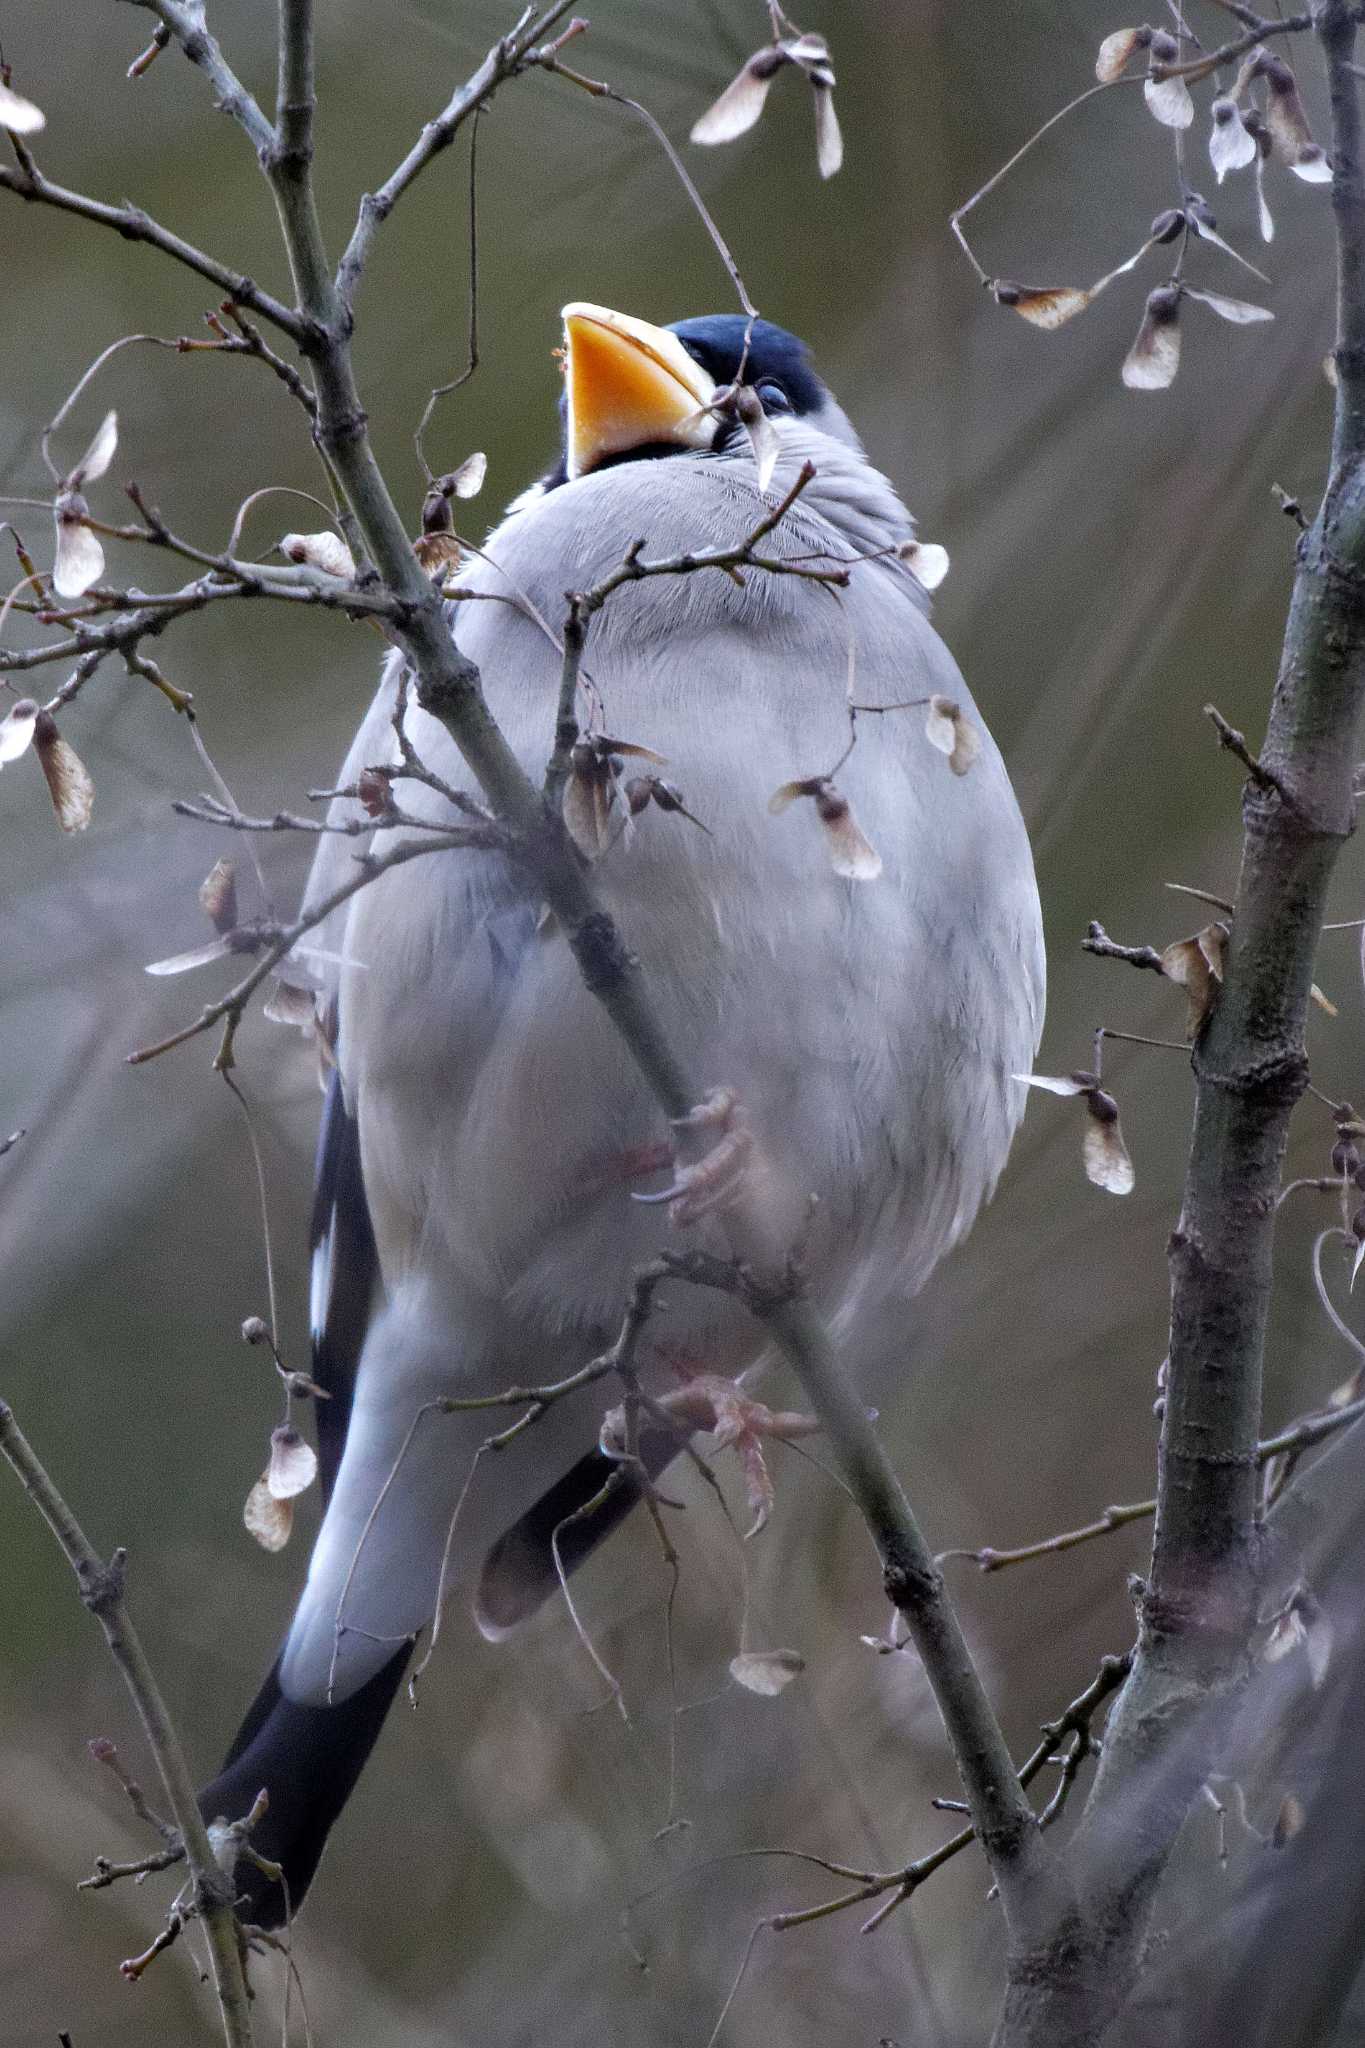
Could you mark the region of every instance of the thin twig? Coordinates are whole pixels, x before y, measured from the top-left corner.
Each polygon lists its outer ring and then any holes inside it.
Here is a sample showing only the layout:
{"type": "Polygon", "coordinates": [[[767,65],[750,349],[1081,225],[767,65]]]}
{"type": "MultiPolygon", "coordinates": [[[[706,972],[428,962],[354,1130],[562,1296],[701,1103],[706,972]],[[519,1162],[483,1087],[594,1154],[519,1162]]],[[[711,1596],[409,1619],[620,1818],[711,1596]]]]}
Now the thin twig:
{"type": "Polygon", "coordinates": [[[499,85],[532,67],[555,68],[553,55],[536,47],[568,12],[573,0],[558,0],[533,22],[528,8],[511,34],[500,39],[470,78],[460,86],[440,114],[427,123],[406,156],[376,191],[363,197],[353,232],[336,273],[336,295],[341,308],[351,310],[376,232],[405,193],[438,154],[451,145],[463,124],[488,100],[499,85]]]}
{"type": "Polygon", "coordinates": [[[425,433],[440,400],[457,392],[474,377],[479,365],[478,181],[477,177],[479,121],[482,103],[475,106],[471,123],[468,179],[468,242],[469,268],[467,356],[465,366],[452,380],[432,388],[414,435],[415,452],[424,477],[430,482],[433,474],[424,451],[425,433]]]}
{"type": "Polygon", "coordinates": [[[82,1601],[96,1618],[135,1705],[185,1850],[194,1887],[194,1907],[206,1926],[215,1985],[228,2048],[251,2048],[252,2038],[248,1992],[242,1964],[232,1882],[217,1861],[197,1805],[186,1758],[124,1601],[124,1556],[117,1550],[107,1564],[97,1553],[4,1402],[0,1400],[0,1451],[20,1480],[73,1569],[82,1601]]]}
{"type": "Polygon", "coordinates": [[[230,1056],[233,1036],[252,994],[301,938],[359,891],[385,873],[414,859],[457,846],[507,851],[507,836],[495,826],[435,827],[434,836],[420,841],[406,841],[379,855],[367,854],[356,857],[356,871],[334,890],[265,942],[251,971],[223,997],[205,1006],[198,1018],[159,1041],[125,1055],[127,1065],[141,1065],[189,1041],[223,1021],[227,1027],[219,1062],[230,1056]]]}
{"type": "MultiPolygon", "coordinates": [[[[956,1547],[939,1552],[935,1562],[965,1561],[974,1563],[984,1575],[1018,1564],[1065,1552],[1154,1515],[1157,1503],[1154,1498],[1138,1502],[1107,1507],[1092,1521],[1026,1545],[1006,1550],[988,1546],[975,1549],[956,1547]]],[[[1256,1465],[1311,1448],[1365,1415],[1365,1398],[1336,1408],[1314,1411],[1297,1419],[1276,1435],[1259,1443],[1254,1454],[1256,1465]]],[[[1365,1358],[1365,1346],[1348,1331],[1327,1305],[1340,1330],[1365,1358]]]]}
{"type": "Polygon", "coordinates": [[[1286,804],[1293,804],[1293,799],[1278,776],[1270,769],[1250,750],[1243,734],[1231,725],[1213,704],[1205,704],[1204,712],[1216,729],[1220,745],[1234,756],[1246,769],[1253,782],[1262,788],[1274,790],[1286,804]]]}
{"type": "Polygon", "coordinates": [[[124,240],[142,242],[199,274],[235,303],[246,306],[297,342],[306,334],[301,318],[280,300],[256,285],[248,275],[230,268],[160,225],[139,207],[110,205],[50,181],[39,171],[26,147],[15,145],[21,161],[18,168],[0,164],[0,185],[26,201],[40,203],[110,228],[124,240]]]}
{"type": "Polygon", "coordinates": [[[1083,950],[1099,957],[1120,960],[1137,968],[1150,970],[1165,976],[1166,970],[1160,953],[1151,946],[1131,947],[1121,945],[1111,940],[1100,923],[1092,920],[1088,927],[1087,934],[1081,943],[1083,950]]]}

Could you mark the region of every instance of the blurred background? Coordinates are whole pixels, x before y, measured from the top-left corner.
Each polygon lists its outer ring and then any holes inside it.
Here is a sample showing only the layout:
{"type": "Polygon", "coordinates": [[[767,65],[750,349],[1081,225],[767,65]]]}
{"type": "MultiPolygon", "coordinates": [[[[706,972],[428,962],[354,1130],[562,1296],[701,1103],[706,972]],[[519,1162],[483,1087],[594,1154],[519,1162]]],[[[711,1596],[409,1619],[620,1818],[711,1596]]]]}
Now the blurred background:
{"type": "MultiPolygon", "coordinates": [[[[1124,940],[1162,945],[1205,921],[1166,881],[1232,893],[1240,780],[1200,714],[1207,700],[1256,737],[1275,675],[1295,539],[1270,487],[1316,502],[1330,423],[1331,247],[1325,191],[1271,174],[1277,239],[1264,251],[1245,174],[1219,195],[1219,229],[1274,276],[1265,288],[1213,251],[1195,251],[1195,282],[1273,305],[1276,324],[1238,329],[1187,306],[1184,368],[1168,395],[1127,392],[1118,375],[1158,259],[1054,336],[993,305],[951,241],[947,217],[1060,102],[1086,85],[1109,12],[1080,1],[982,13],[936,0],[811,1],[800,22],[831,37],[848,157],[831,185],[817,179],[807,92],[784,76],[757,132],[724,152],[686,148],[687,128],[767,31],[760,0],[598,0],[576,61],[648,103],[683,150],[765,313],[805,335],[872,452],[954,565],[935,612],[1009,760],[1038,854],[1052,981],[1043,1071],[1086,1065],[1095,1024],[1178,1038],[1180,992],[1079,951],[1090,917],[1124,940]]],[[[774,1857],[711,1860],[779,1845],[891,1869],[940,1840],[954,1773],[916,1663],[863,1645],[884,1621],[874,1561],[839,1492],[793,1457],[778,1467],[778,1513],[749,1556],[755,1639],[798,1647],[809,1668],[777,1701],[725,1686],[742,1594],[737,1546],[704,1500],[689,1513],[677,1620],[680,1714],[671,1714],[663,1645],[664,1573],[642,1524],[616,1540],[584,1581],[584,1613],[632,1708],[623,1726],[559,1609],[496,1650],[454,1615],[414,1713],[398,1711],[329,1854],[295,1938],[316,2039],[341,2045],[636,2041],[704,2048],[757,1918],[825,1897],[829,1880],[774,1857]]],[[[272,1373],[237,1330],[267,1303],[252,1156],[205,1039],[135,1071],[124,1053],[188,1020],[228,972],[149,982],[143,965],[205,937],[196,887],[224,845],[169,807],[205,782],[182,719],[110,663],[65,721],[98,789],[91,830],[64,838],[31,759],[0,780],[0,884],[5,898],[0,1126],[29,1132],[0,1166],[4,1393],[100,1547],[128,1546],[132,1606],[199,1775],[208,1775],[273,1652],[305,1561],[313,1508],[283,1555],[266,1557],[240,1523],[277,1405],[272,1373]]],[[[1138,1174],[1125,1201],[1086,1183],[1072,1109],[1036,1097],[997,1201],[905,1320],[899,1377],[873,1394],[934,1546],[1022,1543],[1149,1493],[1166,1311],[1165,1239],[1176,1213],[1192,1091],[1182,1055],[1116,1045],[1106,1058],[1138,1174]]],[[[147,1849],[86,1739],[109,1734],[152,1782],[120,1683],[37,1516],[0,1474],[0,2044],[36,2048],[67,2026],[79,2048],[213,2039],[216,2024],[184,1943],[131,1989],[116,1974],[164,1914],[165,1882],[76,1895],[93,1859],[147,1849]]],[[[481,126],[481,369],[428,436],[436,467],[487,450],[486,521],[553,456],[558,306],[582,297],[663,321],[731,304],[726,274],[655,143],[624,111],[537,76],[501,93],[481,126]]],[[[130,8],[0,3],[3,55],[49,117],[36,156],[49,175],[113,201],[123,196],[282,291],[270,202],[243,141],[178,56],[125,83],[149,20],[130,8]]],[[[726,2042],[963,2044],[984,2038],[998,1989],[997,1923],[980,1861],[964,1855],[871,1937],[844,1918],[760,1941],[724,2029],[726,2042]]],[[[378,640],[333,616],[228,607],[174,629],[157,650],[244,808],[269,812],[330,781],[374,681],[378,640]]],[[[122,333],[194,334],[212,300],[186,273],[95,228],[10,201],[0,207],[6,310],[0,390],[0,490],[43,493],[37,437],[89,360],[122,333]]],[[[115,479],[134,475],[176,529],[220,547],[242,496],[268,483],[320,488],[298,414],[252,363],[125,350],[58,436],[58,461],[73,462],[108,404],[121,414],[115,479]]],[[[323,20],[319,180],[330,241],[512,17],[499,0],[333,0],[323,20]]],[[[1153,213],[1177,198],[1169,141],[1127,87],[1081,109],[971,219],[985,269],[1035,283],[1088,283],[1136,247],[1153,213]]],[[[359,367],[380,453],[415,526],[422,488],[410,438],[429,388],[462,367],[468,313],[465,147],[425,176],[380,237],[360,301],[359,367]]],[[[1145,1529],[991,1577],[950,1566],[1006,1728],[1021,1751],[1133,1631],[1125,1574],[1144,1558],[1145,1529]]],[[[305,1217],[319,1095],[304,1041],[254,1014],[238,1040],[240,1075],[261,1131],[289,1357],[303,1363],[305,1217]]],[[[1275,1424],[1325,1397],[1355,1362],[1314,1301],[1308,1252],[1321,1216],[1306,1195],[1284,1213],[1266,1398],[1275,1424]]],[[[1312,1018],[1313,1077],[1330,1096],[1360,1095],[1361,993],[1355,934],[1325,938],[1319,979],[1341,1014],[1312,1018]]],[[[217,0],[214,25],[251,85],[273,91],[272,12],[261,0],[217,0]]],[[[1239,1835],[1225,1871],[1199,1818],[1185,1846],[1198,1890],[1242,1883],[1256,1846],[1239,1835]]],[[[1331,1125],[1310,1103],[1298,1118],[1292,1169],[1325,1172],[1331,1125]]],[[[279,901],[294,899],[307,850],[274,837],[260,851],[279,901]]],[[[1360,850],[1347,849],[1334,915],[1364,911],[1360,850]]],[[[258,515],[255,546],[311,517],[284,498],[258,515]]],[[[280,2012],[278,1960],[257,1969],[262,2019],[280,2012]]],[[[111,549],[114,570],[158,588],[159,566],[111,549]]],[[[1192,182],[1212,188],[1201,124],[1190,136],[1192,182]]],[[[41,561],[50,543],[42,514],[14,514],[41,561]]],[[[1254,1820],[1268,1827],[1280,1792],[1250,1790],[1254,1820]]]]}

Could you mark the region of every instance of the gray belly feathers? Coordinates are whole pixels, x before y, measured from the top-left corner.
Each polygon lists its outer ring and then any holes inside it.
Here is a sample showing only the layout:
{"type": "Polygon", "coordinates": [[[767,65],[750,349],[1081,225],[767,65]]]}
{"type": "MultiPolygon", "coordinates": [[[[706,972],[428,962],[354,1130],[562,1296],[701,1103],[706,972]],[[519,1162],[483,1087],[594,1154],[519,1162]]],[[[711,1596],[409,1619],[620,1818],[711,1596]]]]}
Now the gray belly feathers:
{"type": "MultiPolygon", "coordinates": [[[[1002,762],[906,568],[886,560],[857,568],[838,594],[796,577],[705,572],[623,587],[594,622],[584,665],[598,730],[654,750],[705,830],[650,806],[599,860],[595,876],[688,1068],[704,1087],[733,1087],[786,1186],[820,1198],[809,1254],[814,1288],[855,1355],[860,1317],[920,1285],[992,1191],[1018,1120],[1043,1012],[1039,907],[1026,835],[1002,762]],[[884,865],[871,883],[836,875],[811,804],[768,811],[779,784],[831,771],[849,744],[848,692],[861,705],[947,695],[983,730],[980,759],[960,778],[926,739],[923,708],[862,716],[838,781],[884,865]]],[[[658,1109],[523,877],[498,856],[454,850],[404,866],[359,894],[319,945],[338,954],[339,1069],[359,1148],[385,1297],[365,1343],[350,1438],[281,1674],[288,1695],[304,1702],[347,1696],[432,1615],[451,1516],[478,1443],[508,1417],[422,1415],[424,1403],[571,1371],[616,1329],[632,1268],[672,1235],[664,1214],[630,1199],[667,1181],[629,1178],[631,1159],[668,1135],[658,1109]],[[403,1515],[379,1496],[401,1463],[403,1515]]],[[[453,606],[455,638],[480,667],[492,711],[537,781],[550,751],[561,658],[534,614],[558,631],[567,590],[592,585],[641,537],[649,557],[739,541],[762,512],[749,463],[689,461],[685,513],[663,459],[596,472],[514,512],[460,581],[499,600],[453,606]]],[[[598,1390],[529,1431],[517,1452],[481,1460],[456,1526],[444,1583],[468,1576],[492,1541],[594,1437],[605,1397],[598,1390]]],[[[766,545],[777,555],[862,552],[909,534],[910,522],[881,478],[825,445],[829,471],[766,545]]],[[[665,1322],[672,1355],[730,1374],[758,1362],[762,1334],[723,1298],[677,1287],[665,1322]]],[[[342,775],[392,758],[396,655],[342,775]]],[[[413,706],[406,727],[421,757],[455,786],[473,785],[445,731],[413,706]]],[[[325,841],[311,890],[332,886],[355,842],[325,841]]],[[[408,809],[440,816],[442,800],[408,782],[398,792],[408,809]]],[[[768,496],[791,482],[788,457],[768,496]]]]}

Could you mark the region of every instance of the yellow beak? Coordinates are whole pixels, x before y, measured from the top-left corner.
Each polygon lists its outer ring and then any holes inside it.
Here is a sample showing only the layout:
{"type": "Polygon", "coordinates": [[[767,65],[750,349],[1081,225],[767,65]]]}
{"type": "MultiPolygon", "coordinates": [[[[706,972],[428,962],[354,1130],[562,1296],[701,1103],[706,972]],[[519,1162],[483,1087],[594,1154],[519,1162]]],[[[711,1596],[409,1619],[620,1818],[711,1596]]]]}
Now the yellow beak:
{"type": "Polygon", "coordinates": [[[714,422],[706,410],[716,395],[716,384],[670,331],[601,307],[577,302],[563,308],[567,405],[567,465],[570,478],[585,475],[605,459],[654,443],[670,443],[689,448],[709,448],[715,432],[714,422]]]}

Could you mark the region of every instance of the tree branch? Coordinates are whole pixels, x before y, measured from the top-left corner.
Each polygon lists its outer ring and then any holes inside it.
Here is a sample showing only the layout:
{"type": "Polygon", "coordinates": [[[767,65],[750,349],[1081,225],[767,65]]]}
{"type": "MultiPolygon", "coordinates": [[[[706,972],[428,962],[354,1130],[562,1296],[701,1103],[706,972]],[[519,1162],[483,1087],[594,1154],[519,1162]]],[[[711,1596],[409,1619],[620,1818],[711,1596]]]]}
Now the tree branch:
{"type": "Polygon", "coordinates": [[[1338,247],[1336,368],[1337,388],[1333,460],[1338,465],[1359,459],[1365,451],[1365,168],[1363,164],[1358,74],[1353,59],[1357,30],[1355,9],[1343,0],[1319,0],[1317,27],[1326,60],[1332,120],[1332,200],[1338,247]]]}
{"type": "Polygon", "coordinates": [[[245,306],[299,343],[304,331],[297,315],[281,301],[255,284],[246,273],[235,271],[159,224],[140,208],[131,205],[113,206],[55,183],[39,171],[24,145],[15,145],[20,161],[18,168],[0,164],[0,185],[25,201],[40,203],[110,228],[126,240],[145,243],[209,281],[235,304],[245,306]]]}
{"type": "Polygon", "coordinates": [[[1360,405],[1365,379],[1365,259],[1355,81],[1347,73],[1355,38],[1354,9],[1340,0],[1320,0],[1315,16],[1332,84],[1340,333],[1352,374],[1339,380],[1333,465],[1320,513],[1303,540],[1267,737],[1243,799],[1244,839],[1222,993],[1192,1054],[1198,1097],[1181,1213],[1170,1247],[1172,1313],[1152,1566],[1141,1594],[1139,1644],[1132,1674],[1109,1721],[1100,1769],[1072,1849],[1086,1918],[1037,1950],[1012,1957],[1006,2003],[996,2038],[1000,2048],[1056,2048],[1096,2040],[1137,1976],[1157,1882],[1180,1826],[1211,1767],[1220,1730],[1246,1680],[1258,1609],[1260,1546],[1257,1522],[1258,1435],[1274,1222],[1290,1116],[1307,1083],[1305,1019],[1329,880],[1355,817],[1351,770],[1365,686],[1365,464],[1360,405]]]}
{"type": "Polygon", "coordinates": [[[0,1400],[0,1451],[24,1486],[73,1569],[83,1603],[96,1618],[132,1698],[159,1772],[193,1877],[194,1904],[207,1932],[216,1991],[228,2048],[252,2048],[250,2009],[231,1879],[219,1865],[199,1811],[186,1759],[123,1598],[123,1552],[116,1551],[108,1564],[101,1559],[18,1426],[8,1405],[0,1400]]]}
{"type": "Polygon", "coordinates": [[[417,141],[379,189],[361,200],[358,218],[337,272],[337,298],[349,316],[376,232],[411,185],[438,154],[451,145],[464,122],[489,98],[499,84],[548,60],[536,47],[569,10],[573,0],[558,0],[533,22],[528,8],[514,32],[499,40],[473,75],[460,86],[441,113],[425,125],[417,141]]]}

